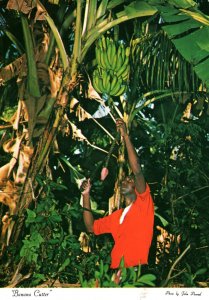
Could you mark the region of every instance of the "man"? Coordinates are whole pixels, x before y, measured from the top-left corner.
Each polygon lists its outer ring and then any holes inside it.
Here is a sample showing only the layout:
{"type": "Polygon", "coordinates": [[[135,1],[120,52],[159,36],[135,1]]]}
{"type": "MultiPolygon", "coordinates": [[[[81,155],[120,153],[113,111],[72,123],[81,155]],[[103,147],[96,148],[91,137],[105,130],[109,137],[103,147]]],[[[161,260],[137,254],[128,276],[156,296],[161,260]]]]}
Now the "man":
{"type": "Polygon", "coordinates": [[[82,189],[84,212],[83,211],[84,222],[88,232],[92,232],[96,235],[107,233],[111,233],[115,243],[111,255],[111,269],[118,269],[121,261],[123,257],[125,267],[134,267],[139,265],[148,264],[148,259],[149,249],[151,244],[153,232],[154,214],[154,207],[149,187],[144,178],[137,155],[127,132],[125,124],[122,119],[118,119],[116,123],[117,129],[124,140],[128,156],[129,164],[133,174],[132,176],[127,176],[121,183],[121,192],[124,196],[125,200],[125,209],[119,209],[111,214],[95,221],[91,212],[90,197],[91,184],[89,179],[82,184],[82,189]]]}

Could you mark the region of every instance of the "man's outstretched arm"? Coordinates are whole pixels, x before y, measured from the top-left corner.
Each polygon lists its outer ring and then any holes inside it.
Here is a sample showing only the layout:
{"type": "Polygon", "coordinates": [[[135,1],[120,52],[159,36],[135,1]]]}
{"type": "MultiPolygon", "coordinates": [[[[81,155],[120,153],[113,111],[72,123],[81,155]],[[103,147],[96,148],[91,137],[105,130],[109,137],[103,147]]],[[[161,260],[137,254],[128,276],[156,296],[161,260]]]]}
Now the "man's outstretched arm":
{"type": "Polygon", "coordinates": [[[127,132],[126,126],[123,120],[121,119],[117,119],[116,126],[117,126],[117,130],[119,130],[124,140],[127,151],[129,163],[131,169],[135,177],[135,182],[136,188],[139,193],[143,193],[146,189],[146,182],[143,174],[141,168],[139,160],[135,149],[133,145],[127,132]]]}
{"type": "Polygon", "coordinates": [[[83,202],[83,216],[85,225],[88,232],[93,232],[93,228],[94,220],[93,215],[91,211],[90,196],[90,190],[91,188],[90,179],[84,181],[81,187],[83,191],[82,190],[83,202]]]}

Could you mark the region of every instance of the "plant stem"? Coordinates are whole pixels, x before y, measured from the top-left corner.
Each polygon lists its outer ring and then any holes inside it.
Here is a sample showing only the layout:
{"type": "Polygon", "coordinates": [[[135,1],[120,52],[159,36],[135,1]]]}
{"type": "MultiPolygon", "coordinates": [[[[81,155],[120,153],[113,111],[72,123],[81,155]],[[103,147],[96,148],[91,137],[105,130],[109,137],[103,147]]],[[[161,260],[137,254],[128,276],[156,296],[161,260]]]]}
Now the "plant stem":
{"type": "Polygon", "coordinates": [[[190,249],[191,248],[190,243],[187,247],[175,261],[171,267],[171,268],[167,276],[167,277],[162,286],[163,287],[167,286],[168,283],[171,278],[171,275],[174,270],[175,267],[183,257],[190,249]]]}

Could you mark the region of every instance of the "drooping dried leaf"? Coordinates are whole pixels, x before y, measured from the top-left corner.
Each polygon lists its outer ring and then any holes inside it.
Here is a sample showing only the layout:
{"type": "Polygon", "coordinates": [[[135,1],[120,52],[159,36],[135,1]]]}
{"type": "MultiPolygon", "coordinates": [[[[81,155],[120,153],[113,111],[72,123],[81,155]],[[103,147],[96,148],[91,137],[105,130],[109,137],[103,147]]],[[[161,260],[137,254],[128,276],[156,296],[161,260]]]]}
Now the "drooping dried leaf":
{"type": "Polygon", "coordinates": [[[0,194],[0,202],[1,202],[5,205],[9,207],[10,213],[10,215],[13,215],[15,212],[16,208],[16,204],[18,200],[19,195],[18,194],[18,188],[16,187],[12,181],[8,180],[2,188],[1,187],[0,194]]]}
{"type": "Polygon", "coordinates": [[[12,153],[14,152],[15,142],[16,144],[16,139],[12,138],[13,139],[10,139],[4,142],[3,146],[3,150],[7,153],[12,153]]]}
{"type": "Polygon", "coordinates": [[[26,14],[30,13],[32,9],[36,6],[35,3],[35,1],[31,0],[9,0],[7,4],[7,9],[11,9],[20,11],[25,14],[26,14]]]}
{"type": "Polygon", "coordinates": [[[0,168],[0,186],[5,184],[5,183],[8,179],[8,175],[10,167],[10,163],[8,163],[6,164],[0,168]]]}
{"type": "Polygon", "coordinates": [[[20,148],[21,143],[24,136],[23,134],[21,137],[17,137],[16,140],[16,142],[13,148],[14,152],[13,150],[13,155],[10,161],[10,167],[9,172],[8,176],[9,174],[9,177],[16,164],[19,156],[20,148]]]}
{"type": "Polygon", "coordinates": [[[79,121],[84,121],[86,119],[90,119],[91,117],[91,115],[86,111],[79,105],[78,105],[76,109],[76,116],[77,116],[79,121]]]}
{"type": "Polygon", "coordinates": [[[56,102],[63,107],[66,107],[68,103],[68,93],[67,92],[63,92],[60,99],[56,102]]]}
{"type": "Polygon", "coordinates": [[[73,124],[73,123],[69,121],[71,126],[73,135],[73,139],[81,141],[87,141],[87,138],[82,134],[81,130],[77,128],[77,126],[73,124]]]}
{"type": "Polygon", "coordinates": [[[70,113],[72,113],[74,111],[75,107],[79,102],[76,98],[73,97],[70,101],[70,113]]]}
{"type": "Polygon", "coordinates": [[[70,104],[70,111],[71,113],[74,112],[76,113],[76,117],[77,116],[79,121],[85,121],[83,120],[92,118],[92,116],[78,104],[79,102],[76,98],[72,98],[70,104]]]}
{"type": "Polygon", "coordinates": [[[38,1],[37,2],[37,10],[34,20],[35,18],[35,22],[37,20],[42,21],[40,20],[45,20],[45,16],[47,13],[47,12],[42,4],[38,1]]]}
{"type": "Polygon", "coordinates": [[[93,87],[92,83],[90,82],[92,81],[89,81],[88,88],[88,97],[89,99],[93,99],[101,103],[105,102],[104,101],[96,91],[93,87]]]}
{"type": "Polygon", "coordinates": [[[20,57],[8,65],[0,69],[0,86],[14,77],[18,75],[22,77],[27,75],[27,69],[26,58],[25,53],[24,55],[20,57]]]}
{"type": "Polygon", "coordinates": [[[15,178],[15,184],[22,185],[20,184],[24,184],[27,174],[30,164],[31,160],[34,150],[32,147],[26,146],[21,147],[23,148],[20,152],[18,162],[18,167],[15,178]]]}

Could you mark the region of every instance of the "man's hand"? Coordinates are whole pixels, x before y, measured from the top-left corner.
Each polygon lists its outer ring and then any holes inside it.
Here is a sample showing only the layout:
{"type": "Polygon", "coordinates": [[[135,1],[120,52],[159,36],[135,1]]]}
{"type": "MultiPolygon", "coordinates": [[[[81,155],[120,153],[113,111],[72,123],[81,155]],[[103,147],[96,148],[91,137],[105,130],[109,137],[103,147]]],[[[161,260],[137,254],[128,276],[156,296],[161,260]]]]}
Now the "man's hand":
{"type": "Polygon", "coordinates": [[[81,185],[81,191],[82,195],[88,195],[90,192],[91,186],[90,179],[87,179],[86,181],[85,179],[81,185]]]}
{"type": "Polygon", "coordinates": [[[116,122],[117,132],[118,130],[123,138],[126,134],[127,136],[127,130],[125,122],[121,119],[117,119],[116,122]]]}

